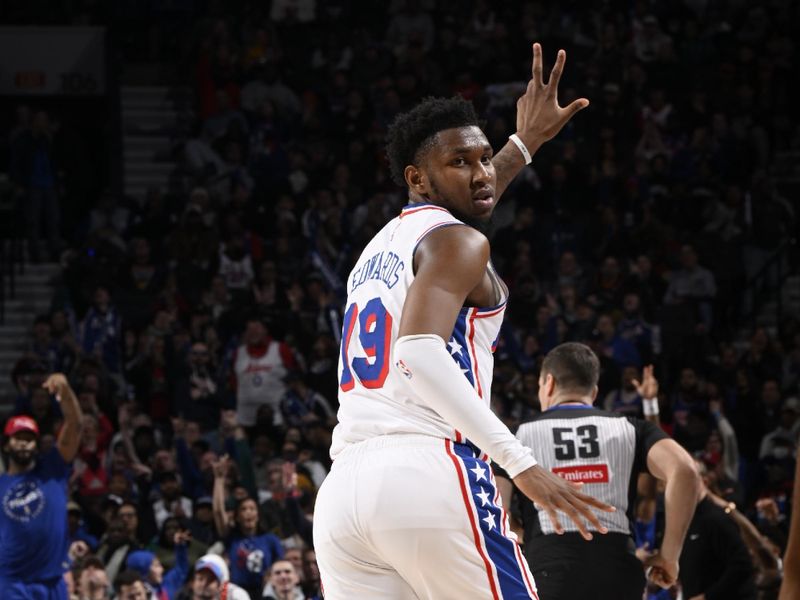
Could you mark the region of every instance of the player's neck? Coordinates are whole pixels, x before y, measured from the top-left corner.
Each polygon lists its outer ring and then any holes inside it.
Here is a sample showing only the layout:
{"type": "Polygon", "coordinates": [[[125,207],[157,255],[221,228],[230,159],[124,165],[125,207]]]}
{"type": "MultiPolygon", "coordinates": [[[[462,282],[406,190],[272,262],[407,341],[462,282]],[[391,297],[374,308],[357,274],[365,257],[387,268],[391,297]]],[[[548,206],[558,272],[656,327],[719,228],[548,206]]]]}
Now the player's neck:
{"type": "Polygon", "coordinates": [[[23,467],[17,463],[12,459],[10,459],[7,473],[11,476],[25,473],[31,471],[35,466],[35,461],[31,461],[28,465],[23,467]]]}
{"type": "Polygon", "coordinates": [[[558,407],[565,407],[569,406],[574,407],[592,407],[592,402],[587,398],[562,398],[564,399],[559,399],[550,404],[546,410],[550,410],[554,409],[558,407]]]}

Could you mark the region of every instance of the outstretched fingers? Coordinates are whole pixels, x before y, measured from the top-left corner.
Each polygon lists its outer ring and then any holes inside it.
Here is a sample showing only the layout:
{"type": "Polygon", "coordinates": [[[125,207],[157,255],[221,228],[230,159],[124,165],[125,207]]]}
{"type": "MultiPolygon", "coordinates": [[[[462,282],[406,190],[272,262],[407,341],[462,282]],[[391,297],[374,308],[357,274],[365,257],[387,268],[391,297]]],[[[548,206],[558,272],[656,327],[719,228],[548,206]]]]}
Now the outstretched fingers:
{"type": "Polygon", "coordinates": [[[542,49],[540,43],[533,43],[533,50],[532,73],[532,79],[535,85],[539,87],[543,87],[543,68],[542,49]]]}
{"type": "Polygon", "coordinates": [[[551,94],[556,94],[559,83],[565,64],[566,54],[563,49],[558,51],[556,62],[551,71],[547,86],[551,94]]]}

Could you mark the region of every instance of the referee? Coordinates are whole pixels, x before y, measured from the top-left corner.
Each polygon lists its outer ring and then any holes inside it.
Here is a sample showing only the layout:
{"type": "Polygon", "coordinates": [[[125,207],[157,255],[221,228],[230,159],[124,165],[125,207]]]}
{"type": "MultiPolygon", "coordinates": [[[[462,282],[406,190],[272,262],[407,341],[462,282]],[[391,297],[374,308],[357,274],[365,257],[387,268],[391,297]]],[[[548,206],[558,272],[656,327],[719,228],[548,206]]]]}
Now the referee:
{"type": "MultiPolygon", "coordinates": [[[[700,480],[691,457],[653,423],[592,407],[598,391],[599,362],[592,350],[583,344],[565,343],[552,350],[544,359],[539,377],[539,397],[543,413],[520,426],[517,435],[522,443],[536,450],[540,464],[570,481],[584,483],[583,492],[617,508],[616,512],[598,514],[608,533],[585,541],[561,511],[539,511],[533,501],[523,500],[523,516],[525,552],[542,598],[550,600],[568,600],[585,597],[597,600],[641,600],[646,583],[643,565],[636,557],[632,526],[638,474],[646,471],[666,482],[666,528],[660,551],[647,560],[653,582],[666,589],[677,581],[679,556],[700,492],[700,480]]],[[[512,490],[507,484],[500,489],[512,490]]]]}

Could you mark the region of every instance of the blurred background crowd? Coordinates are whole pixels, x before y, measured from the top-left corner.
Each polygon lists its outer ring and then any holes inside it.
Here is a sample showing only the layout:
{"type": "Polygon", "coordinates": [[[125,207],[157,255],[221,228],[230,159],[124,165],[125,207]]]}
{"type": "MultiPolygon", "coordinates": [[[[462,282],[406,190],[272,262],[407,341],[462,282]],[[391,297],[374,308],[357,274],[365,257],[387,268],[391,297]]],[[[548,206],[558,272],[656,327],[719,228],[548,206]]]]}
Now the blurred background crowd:
{"type": "MultiPolygon", "coordinates": [[[[255,598],[320,598],[310,530],[315,494],[330,465],[328,449],[337,411],[337,370],[345,280],[364,244],[405,205],[405,192],[390,182],[383,136],[393,117],[428,95],[461,95],[474,102],[496,151],[514,130],[515,102],[529,79],[531,41],[540,41],[550,62],[560,47],[568,52],[560,104],[583,95],[592,101],[512,184],[500,203],[491,234],[494,263],[510,288],[509,310],[495,357],[492,407],[513,428],[538,410],[537,369],[547,351],[563,341],[583,341],[595,349],[603,364],[597,405],[636,416],[643,410],[633,382],[648,363],[657,369],[662,426],[706,466],[711,487],[746,513],[779,555],[783,550],[800,424],[800,282],[796,278],[799,128],[791,100],[799,95],[795,53],[800,7],[788,0],[749,3],[736,0],[545,2],[398,0],[375,4],[305,0],[128,2],[109,9],[90,1],[60,3],[50,22],[111,24],[122,79],[127,65],[156,65],[185,96],[160,158],[175,166],[165,183],[134,188],[86,167],[117,151],[80,132],[104,127],[90,118],[67,122],[55,105],[7,104],[0,167],[8,175],[29,263],[58,263],[49,310],[36,316],[10,373],[14,395],[2,399],[9,414],[32,414],[50,445],[61,421],[58,404],[39,387],[48,372],[67,373],[84,410],[83,443],[71,477],[70,534],[76,542],[75,594],[94,577],[107,586],[132,570],[152,584],[156,562],[177,582],[169,598],[193,598],[193,562],[210,551],[227,557],[228,578],[255,598]]],[[[18,23],[45,22],[31,3],[8,8],[18,23]]],[[[762,597],[769,598],[776,574],[762,579],[762,597]]]]}

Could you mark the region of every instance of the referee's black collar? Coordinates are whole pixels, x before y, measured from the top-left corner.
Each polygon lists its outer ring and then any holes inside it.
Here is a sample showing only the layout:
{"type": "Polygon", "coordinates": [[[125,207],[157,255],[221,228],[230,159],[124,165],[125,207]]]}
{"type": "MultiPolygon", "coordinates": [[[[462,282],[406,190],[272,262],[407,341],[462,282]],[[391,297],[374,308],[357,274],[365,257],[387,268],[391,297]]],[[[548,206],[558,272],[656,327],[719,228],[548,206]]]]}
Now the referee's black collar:
{"type": "Polygon", "coordinates": [[[569,410],[592,409],[596,408],[592,405],[588,405],[584,403],[576,403],[572,404],[563,403],[553,406],[549,407],[545,412],[546,413],[551,411],[560,410],[569,410]]]}

